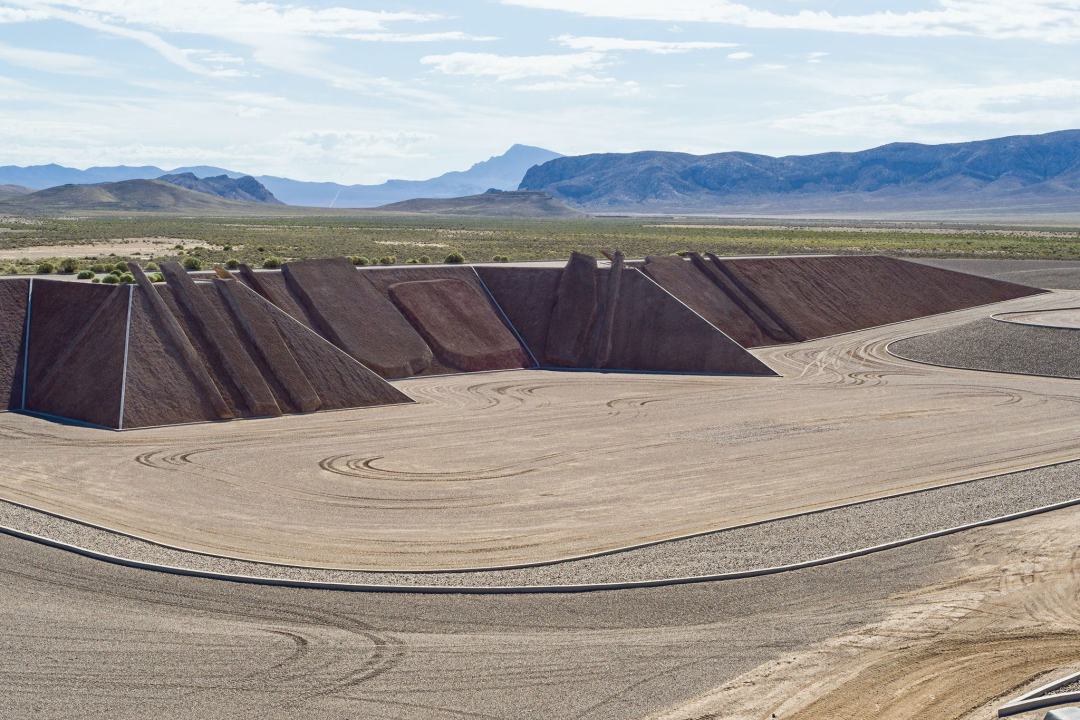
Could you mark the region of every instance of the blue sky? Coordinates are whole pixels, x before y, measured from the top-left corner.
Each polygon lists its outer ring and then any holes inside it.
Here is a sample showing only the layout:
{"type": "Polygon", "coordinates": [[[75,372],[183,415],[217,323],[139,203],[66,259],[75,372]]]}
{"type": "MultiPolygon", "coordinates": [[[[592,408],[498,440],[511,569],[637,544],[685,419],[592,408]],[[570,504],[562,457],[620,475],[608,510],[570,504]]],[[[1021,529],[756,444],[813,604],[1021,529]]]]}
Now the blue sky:
{"type": "Polygon", "coordinates": [[[116,164],[215,165],[246,172],[352,183],[430,177],[503,152],[517,142],[573,154],[659,149],[699,153],[739,150],[777,155],[866,148],[892,141],[947,142],[1080,127],[1080,0],[743,0],[486,0],[397,2],[190,0],[0,0],[0,164],[57,163],[79,167],[116,164]]]}

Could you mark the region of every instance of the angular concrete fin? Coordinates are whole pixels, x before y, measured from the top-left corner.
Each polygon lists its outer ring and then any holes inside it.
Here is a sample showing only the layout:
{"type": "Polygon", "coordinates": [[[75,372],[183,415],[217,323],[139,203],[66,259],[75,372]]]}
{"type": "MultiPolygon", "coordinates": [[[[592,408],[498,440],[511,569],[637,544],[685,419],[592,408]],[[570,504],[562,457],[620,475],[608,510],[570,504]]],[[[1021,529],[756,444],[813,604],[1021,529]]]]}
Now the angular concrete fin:
{"type": "Polygon", "coordinates": [[[268,316],[266,308],[268,301],[258,295],[254,291],[234,280],[216,279],[214,285],[230,310],[234,321],[243,331],[251,345],[255,347],[269,373],[288,396],[293,406],[301,412],[312,412],[322,407],[322,401],[285,343],[272,319],[268,316]]]}
{"type": "Polygon", "coordinates": [[[252,414],[260,416],[280,415],[281,411],[260,372],[234,332],[232,325],[225,320],[180,264],[176,262],[166,262],[161,266],[161,271],[176,300],[186,311],[204,349],[204,355],[212,364],[214,374],[228,379],[239,392],[244,404],[252,414]]]}
{"type": "Polygon", "coordinates": [[[26,279],[0,280],[0,410],[16,410],[22,408],[24,361],[26,354],[27,318],[30,302],[30,293],[31,281],[26,279]]]}
{"type": "Polygon", "coordinates": [[[190,340],[177,319],[169,309],[141,268],[136,263],[129,263],[129,268],[144,294],[157,321],[167,334],[189,370],[197,380],[202,391],[213,407],[218,419],[231,419],[235,414],[226,402],[203,361],[192,345],[190,340]]]}
{"type": "Polygon", "coordinates": [[[599,301],[597,283],[597,261],[594,257],[575,252],[563,269],[547,334],[545,356],[547,361],[553,365],[571,367],[590,367],[593,358],[588,357],[588,339],[597,315],[599,301]]]}

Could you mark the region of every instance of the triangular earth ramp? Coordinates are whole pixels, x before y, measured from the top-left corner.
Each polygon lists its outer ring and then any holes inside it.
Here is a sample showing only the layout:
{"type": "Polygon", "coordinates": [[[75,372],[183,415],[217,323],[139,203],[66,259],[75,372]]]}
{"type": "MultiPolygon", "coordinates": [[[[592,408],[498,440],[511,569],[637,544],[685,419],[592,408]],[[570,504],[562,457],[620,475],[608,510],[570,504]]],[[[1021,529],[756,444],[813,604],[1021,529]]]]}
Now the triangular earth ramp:
{"type": "MultiPolygon", "coordinates": [[[[228,327],[257,369],[281,412],[290,413],[316,409],[339,409],[405,403],[412,400],[384,380],[236,280],[216,280],[211,283],[197,283],[198,289],[228,327]]],[[[137,288],[133,297],[124,420],[125,429],[218,419],[219,413],[202,388],[197,369],[190,367],[176,341],[165,329],[144,288],[137,288]]],[[[237,418],[257,414],[244,399],[253,395],[239,391],[233,378],[191,322],[190,312],[181,308],[173,296],[174,290],[159,283],[152,288],[162,296],[169,311],[185,321],[181,323],[185,334],[224,399],[237,418]]]]}
{"type": "Polygon", "coordinates": [[[22,407],[23,362],[25,355],[26,319],[30,286],[30,281],[26,279],[0,280],[0,410],[16,410],[22,407]]]}
{"type": "Polygon", "coordinates": [[[1043,293],[1042,289],[937,268],[884,256],[811,256],[793,257],[728,259],[711,258],[716,266],[799,339],[813,339],[1043,293]]]}
{"type": "Polygon", "coordinates": [[[575,253],[564,269],[478,266],[480,277],[543,366],[703,374],[776,375],[752,354],[635,268],[598,268],[594,258],[575,253]]]}

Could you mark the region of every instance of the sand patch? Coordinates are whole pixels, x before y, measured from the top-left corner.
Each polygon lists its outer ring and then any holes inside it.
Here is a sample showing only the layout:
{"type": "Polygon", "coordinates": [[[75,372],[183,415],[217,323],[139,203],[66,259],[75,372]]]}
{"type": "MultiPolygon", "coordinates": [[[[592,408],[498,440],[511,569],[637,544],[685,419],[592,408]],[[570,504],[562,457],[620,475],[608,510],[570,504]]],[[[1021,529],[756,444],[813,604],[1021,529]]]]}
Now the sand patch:
{"type": "Polygon", "coordinates": [[[80,259],[92,257],[105,257],[112,254],[123,256],[167,254],[176,244],[181,244],[188,248],[199,246],[214,248],[219,246],[190,239],[172,238],[124,238],[122,239],[110,239],[75,245],[56,244],[7,249],[0,249],[0,260],[19,260],[23,259],[38,260],[69,257],[80,259]]]}

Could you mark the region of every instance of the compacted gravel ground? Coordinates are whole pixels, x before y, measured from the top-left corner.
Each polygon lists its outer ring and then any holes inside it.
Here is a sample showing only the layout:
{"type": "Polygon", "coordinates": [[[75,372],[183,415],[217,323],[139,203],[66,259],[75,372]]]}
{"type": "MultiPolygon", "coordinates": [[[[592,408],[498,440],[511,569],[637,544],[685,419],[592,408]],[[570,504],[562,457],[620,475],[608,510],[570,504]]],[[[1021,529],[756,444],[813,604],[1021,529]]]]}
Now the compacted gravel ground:
{"type": "Polygon", "coordinates": [[[0,525],[100,552],[133,560],[211,572],[295,580],[382,585],[482,587],[508,587],[628,582],[717,574],[792,564],[831,556],[906,538],[1080,498],[1080,461],[1019,472],[741,527],[594,557],[520,569],[453,572],[397,573],[298,568],[209,556],[169,548],[0,501],[0,525]]]}
{"type": "Polygon", "coordinates": [[[902,358],[931,364],[990,371],[1075,378],[1080,378],[1080,330],[1031,326],[985,318],[962,325],[894,342],[889,345],[889,351],[902,358]]]}

